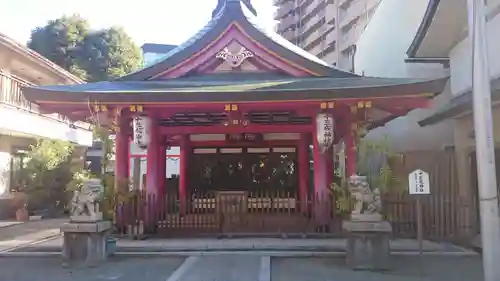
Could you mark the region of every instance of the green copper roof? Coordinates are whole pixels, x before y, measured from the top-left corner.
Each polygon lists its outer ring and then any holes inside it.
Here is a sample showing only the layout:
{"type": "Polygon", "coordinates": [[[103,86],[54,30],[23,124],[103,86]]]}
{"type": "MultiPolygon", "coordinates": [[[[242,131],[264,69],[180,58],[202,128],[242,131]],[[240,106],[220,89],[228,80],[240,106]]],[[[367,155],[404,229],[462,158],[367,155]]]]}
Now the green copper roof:
{"type": "Polygon", "coordinates": [[[59,100],[78,101],[89,99],[98,101],[103,100],[113,100],[118,101],[124,99],[130,101],[139,102],[143,99],[148,99],[156,101],[209,101],[233,99],[237,101],[254,100],[316,99],[354,98],[376,96],[391,96],[427,93],[439,93],[446,83],[447,78],[437,79],[412,79],[364,77],[336,78],[326,77],[290,78],[276,77],[270,80],[268,75],[255,75],[252,79],[244,74],[229,74],[225,75],[217,74],[209,77],[205,76],[157,81],[114,81],[72,85],[43,86],[34,88],[25,88],[25,94],[28,99],[40,101],[55,101],[59,100]]]}

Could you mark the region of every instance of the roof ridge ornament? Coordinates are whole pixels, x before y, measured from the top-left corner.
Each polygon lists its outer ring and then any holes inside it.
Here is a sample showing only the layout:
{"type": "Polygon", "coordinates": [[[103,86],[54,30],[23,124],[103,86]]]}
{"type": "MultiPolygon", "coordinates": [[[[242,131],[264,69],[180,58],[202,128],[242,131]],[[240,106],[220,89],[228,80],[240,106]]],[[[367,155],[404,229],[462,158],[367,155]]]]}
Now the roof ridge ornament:
{"type": "Polygon", "coordinates": [[[235,53],[230,52],[228,48],[229,47],[226,47],[221,51],[216,54],[216,58],[222,59],[223,60],[230,64],[231,67],[234,68],[239,67],[247,58],[254,57],[253,53],[242,46],[239,52],[235,53]]]}
{"type": "Polygon", "coordinates": [[[256,16],[257,16],[257,13],[251,2],[251,0],[218,0],[217,5],[215,8],[212,12],[212,18],[213,18],[227,6],[228,4],[233,3],[246,6],[247,9],[256,16]]]}

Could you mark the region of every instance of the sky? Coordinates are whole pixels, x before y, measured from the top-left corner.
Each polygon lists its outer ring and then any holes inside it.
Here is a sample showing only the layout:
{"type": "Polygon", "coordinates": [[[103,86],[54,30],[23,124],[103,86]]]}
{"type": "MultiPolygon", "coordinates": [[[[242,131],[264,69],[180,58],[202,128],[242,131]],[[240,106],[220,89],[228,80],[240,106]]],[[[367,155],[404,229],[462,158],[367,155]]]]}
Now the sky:
{"type": "MultiPolygon", "coordinates": [[[[0,32],[21,43],[27,43],[31,30],[38,26],[43,26],[50,20],[58,17],[77,13],[89,20],[92,28],[97,29],[113,26],[122,26],[139,46],[146,43],[180,44],[203,27],[210,18],[212,10],[216,6],[217,0],[140,0],[136,1],[110,0],[0,0],[0,32]]],[[[273,14],[274,10],[271,0],[252,0],[252,4],[258,12],[261,23],[270,28],[274,27],[273,14]]]]}

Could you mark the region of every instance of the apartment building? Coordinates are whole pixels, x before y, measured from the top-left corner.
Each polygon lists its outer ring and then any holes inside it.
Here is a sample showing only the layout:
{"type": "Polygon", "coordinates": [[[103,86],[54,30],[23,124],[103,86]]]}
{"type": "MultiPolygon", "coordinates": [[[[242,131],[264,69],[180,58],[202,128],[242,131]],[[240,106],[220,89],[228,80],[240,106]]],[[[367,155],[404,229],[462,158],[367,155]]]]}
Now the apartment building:
{"type": "Polygon", "coordinates": [[[356,42],[366,27],[371,17],[381,0],[273,0],[273,3],[277,8],[274,19],[278,21],[276,29],[278,33],[293,43],[333,65],[349,71],[354,71],[353,59],[356,49],[356,42]]]}

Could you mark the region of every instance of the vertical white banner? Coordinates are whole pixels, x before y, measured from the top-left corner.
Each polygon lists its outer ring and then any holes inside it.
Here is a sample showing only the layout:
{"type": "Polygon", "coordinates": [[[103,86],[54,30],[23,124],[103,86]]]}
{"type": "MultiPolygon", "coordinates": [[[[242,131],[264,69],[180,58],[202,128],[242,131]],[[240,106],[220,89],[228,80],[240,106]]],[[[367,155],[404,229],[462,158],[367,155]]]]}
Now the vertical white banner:
{"type": "Polygon", "coordinates": [[[150,125],[151,121],[149,117],[145,116],[138,116],[133,118],[133,140],[134,144],[136,144],[141,148],[147,148],[148,145],[150,141],[149,131],[150,129],[150,125]]]}
{"type": "Polygon", "coordinates": [[[319,113],[316,118],[317,134],[317,140],[320,146],[323,153],[327,151],[333,144],[334,138],[334,120],[332,114],[326,113],[319,113]]]}

